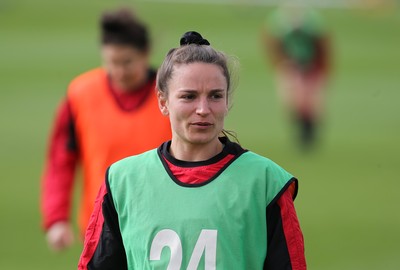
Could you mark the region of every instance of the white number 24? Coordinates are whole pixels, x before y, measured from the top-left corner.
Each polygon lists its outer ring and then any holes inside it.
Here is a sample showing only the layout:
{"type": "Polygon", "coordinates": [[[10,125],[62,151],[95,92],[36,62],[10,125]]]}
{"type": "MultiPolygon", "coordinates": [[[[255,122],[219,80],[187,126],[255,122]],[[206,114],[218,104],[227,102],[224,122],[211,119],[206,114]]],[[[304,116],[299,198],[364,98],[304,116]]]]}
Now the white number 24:
{"type": "MultiPolygon", "coordinates": [[[[169,247],[171,252],[170,260],[168,265],[167,270],[180,270],[182,262],[182,254],[183,250],[180,238],[175,231],[168,229],[164,229],[157,233],[153,240],[150,251],[150,260],[160,260],[162,251],[164,247],[169,247]]],[[[216,270],[216,254],[217,234],[217,230],[207,230],[203,229],[201,232],[193,250],[190,260],[187,267],[187,270],[196,270],[198,266],[203,253],[205,254],[204,260],[205,262],[205,270],[216,270]]]]}

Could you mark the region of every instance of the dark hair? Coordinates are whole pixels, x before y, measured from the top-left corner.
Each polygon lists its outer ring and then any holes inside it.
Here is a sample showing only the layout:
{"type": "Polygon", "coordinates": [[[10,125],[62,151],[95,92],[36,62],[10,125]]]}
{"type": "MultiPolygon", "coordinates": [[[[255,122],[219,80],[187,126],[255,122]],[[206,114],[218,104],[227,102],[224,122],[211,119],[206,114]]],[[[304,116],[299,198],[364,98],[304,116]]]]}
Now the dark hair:
{"type": "Polygon", "coordinates": [[[120,10],[104,12],[100,20],[101,34],[101,41],[103,45],[111,44],[120,45],[128,45],[138,49],[143,52],[148,50],[150,41],[149,42],[148,31],[146,27],[129,9],[125,8],[118,9],[120,10]]]}

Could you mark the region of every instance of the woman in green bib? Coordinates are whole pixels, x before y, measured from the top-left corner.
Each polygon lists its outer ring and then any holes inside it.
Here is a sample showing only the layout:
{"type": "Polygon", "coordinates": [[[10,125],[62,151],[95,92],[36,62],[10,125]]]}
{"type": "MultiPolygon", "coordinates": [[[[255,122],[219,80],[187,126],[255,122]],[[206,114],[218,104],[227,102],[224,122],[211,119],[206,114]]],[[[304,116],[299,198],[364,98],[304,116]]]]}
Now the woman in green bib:
{"type": "Polygon", "coordinates": [[[99,193],[85,239],[84,249],[79,262],[78,269],[128,269],[209,270],[306,269],[303,238],[293,203],[297,193],[297,179],[272,161],[246,149],[228,139],[224,130],[224,120],[228,112],[231,90],[231,76],[226,55],[210,46],[209,42],[196,32],[186,32],[180,41],[181,47],[170,49],[158,72],[157,83],[159,106],[161,113],[170,120],[173,140],[163,143],[160,147],[141,154],[123,159],[111,165],[106,174],[106,180],[99,193]]]}

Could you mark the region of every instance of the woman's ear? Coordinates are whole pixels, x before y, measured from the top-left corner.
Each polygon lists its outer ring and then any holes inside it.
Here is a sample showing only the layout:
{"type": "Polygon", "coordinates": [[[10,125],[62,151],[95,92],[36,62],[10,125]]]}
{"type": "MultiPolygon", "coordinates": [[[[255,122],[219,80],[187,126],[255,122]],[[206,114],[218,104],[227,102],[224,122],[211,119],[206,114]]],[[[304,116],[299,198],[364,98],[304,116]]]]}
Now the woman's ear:
{"type": "Polygon", "coordinates": [[[162,114],[166,116],[170,114],[169,113],[167,105],[167,97],[166,99],[165,94],[159,91],[157,91],[157,95],[159,108],[162,114]]]}

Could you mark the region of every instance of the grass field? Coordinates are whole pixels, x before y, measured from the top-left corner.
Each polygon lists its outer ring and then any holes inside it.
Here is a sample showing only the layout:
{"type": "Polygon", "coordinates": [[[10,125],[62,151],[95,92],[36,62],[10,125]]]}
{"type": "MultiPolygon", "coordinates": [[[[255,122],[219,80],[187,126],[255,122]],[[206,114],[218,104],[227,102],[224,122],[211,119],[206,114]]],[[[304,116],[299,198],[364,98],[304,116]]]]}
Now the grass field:
{"type": "Polygon", "coordinates": [[[234,105],[227,120],[226,127],[237,132],[242,145],[274,160],[299,178],[300,188],[296,206],[304,233],[308,266],[312,270],[362,269],[367,270],[383,269],[390,270],[400,269],[400,204],[398,198],[400,194],[400,14],[397,8],[375,10],[329,9],[321,10],[333,37],[334,68],[328,91],[322,142],[316,151],[305,156],[295,146],[289,123],[276,96],[271,66],[266,62],[259,41],[259,30],[270,7],[264,6],[161,3],[142,1],[98,1],[2,0],[0,6],[0,170],[3,175],[0,202],[0,269],[75,269],[82,246],[78,243],[66,253],[54,254],[48,250],[40,226],[39,198],[41,173],[48,135],[55,109],[70,79],[81,72],[100,64],[98,48],[97,17],[103,10],[121,4],[134,7],[151,28],[154,43],[152,63],[157,66],[169,48],[177,46],[180,35],[187,30],[196,30],[204,34],[215,47],[237,57],[241,62],[240,79],[234,97],[234,105]]]}

